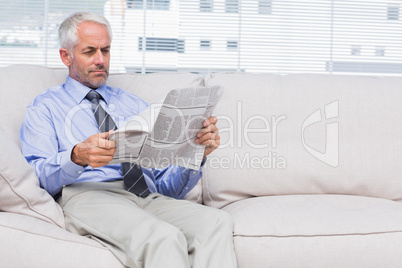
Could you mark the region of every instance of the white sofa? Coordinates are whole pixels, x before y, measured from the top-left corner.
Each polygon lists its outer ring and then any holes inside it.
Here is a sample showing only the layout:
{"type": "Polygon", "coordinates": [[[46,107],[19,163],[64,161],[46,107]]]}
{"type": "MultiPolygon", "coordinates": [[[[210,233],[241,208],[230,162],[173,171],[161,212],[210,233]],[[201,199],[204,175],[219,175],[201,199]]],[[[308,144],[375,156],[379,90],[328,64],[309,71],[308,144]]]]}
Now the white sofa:
{"type": "MultiPolygon", "coordinates": [[[[208,159],[202,180],[185,198],[227,211],[234,219],[234,240],[239,268],[288,267],[400,267],[402,262],[402,78],[392,77],[352,76],[309,74],[279,75],[267,74],[219,73],[203,77],[187,73],[166,74],[112,74],[108,83],[128,90],[151,102],[161,99],[170,89],[203,85],[223,85],[226,91],[215,111],[218,117],[222,145],[208,159]]],[[[0,262],[3,267],[122,267],[118,260],[105,248],[89,237],[81,237],[63,230],[64,221],[61,209],[45,191],[39,188],[36,176],[19,152],[18,132],[27,104],[38,94],[47,88],[64,82],[67,74],[66,69],[51,69],[37,66],[19,65],[0,69],[0,238],[0,262]]]]}

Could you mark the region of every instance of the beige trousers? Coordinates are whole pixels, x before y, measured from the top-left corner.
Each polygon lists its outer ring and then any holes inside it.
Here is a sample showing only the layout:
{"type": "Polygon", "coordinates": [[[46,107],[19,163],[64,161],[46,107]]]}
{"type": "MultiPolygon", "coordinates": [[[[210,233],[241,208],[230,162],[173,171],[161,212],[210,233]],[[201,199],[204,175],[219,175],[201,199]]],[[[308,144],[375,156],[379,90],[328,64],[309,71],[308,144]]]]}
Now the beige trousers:
{"type": "Polygon", "coordinates": [[[109,248],[124,265],[129,267],[174,268],[188,267],[201,268],[231,268],[236,267],[232,236],[233,226],[230,216],[223,211],[182,200],[178,200],[158,194],[152,194],[145,198],[141,198],[124,190],[122,181],[114,182],[92,183],[76,183],[64,188],[62,197],[58,201],[64,210],[67,230],[77,234],[91,237],[109,248]]]}

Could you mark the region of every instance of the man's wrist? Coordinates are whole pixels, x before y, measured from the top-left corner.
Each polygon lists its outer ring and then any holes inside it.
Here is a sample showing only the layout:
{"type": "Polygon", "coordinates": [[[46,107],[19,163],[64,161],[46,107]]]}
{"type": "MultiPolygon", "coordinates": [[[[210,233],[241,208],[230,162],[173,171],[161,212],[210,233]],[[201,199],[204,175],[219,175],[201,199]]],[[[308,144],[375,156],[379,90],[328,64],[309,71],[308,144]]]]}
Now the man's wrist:
{"type": "Polygon", "coordinates": [[[61,170],[70,177],[70,178],[75,180],[77,177],[81,175],[81,174],[85,169],[84,167],[73,162],[72,161],[71,159],[72,149],[65,151],[60,153],[61,162],[60,165],[61,170]]]}
{"type": "Polygon", "coordinates": [[[72,162],[78,165],[83,167],[87,167],[88,165],[79,159],[76,153],[77,145],[75,145],[72,150],[71,152],[71,156],[70,157],[72,162]]]}

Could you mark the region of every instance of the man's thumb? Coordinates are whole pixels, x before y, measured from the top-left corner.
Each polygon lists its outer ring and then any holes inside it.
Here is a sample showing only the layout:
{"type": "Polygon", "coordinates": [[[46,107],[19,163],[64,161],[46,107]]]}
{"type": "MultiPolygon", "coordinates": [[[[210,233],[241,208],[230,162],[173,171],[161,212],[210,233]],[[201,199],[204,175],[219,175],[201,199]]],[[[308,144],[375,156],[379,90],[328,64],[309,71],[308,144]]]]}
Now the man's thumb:
{"type": "Polygon", "coordinates": [[[99,136],[100,138],[107,139],[110,135],[110,134],[114,132],[114,130],[109,130],[111,131],[100,133],[99,136]]]}

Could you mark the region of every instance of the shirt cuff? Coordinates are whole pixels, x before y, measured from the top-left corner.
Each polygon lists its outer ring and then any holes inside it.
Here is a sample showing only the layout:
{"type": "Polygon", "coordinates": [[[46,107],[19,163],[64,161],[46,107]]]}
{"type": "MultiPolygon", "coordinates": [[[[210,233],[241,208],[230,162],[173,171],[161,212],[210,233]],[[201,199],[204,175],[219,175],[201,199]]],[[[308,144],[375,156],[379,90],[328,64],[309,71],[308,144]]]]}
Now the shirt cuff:
{"type": "Polygon", "coordinates": [[[60,162],[60,166],[61,170],[67,174],[69,176],[73,178],[77,178],[84,172],[85,168],[79,165],[78,165],[71,161],[71,154],[74,147],[72,147],[72,148],[66,151],[60,153],[59,156],[61,157],[60,162]]]}
{"type": "Polygon", "coordinates": [[[187,173],[188,179],[187,183],[186,184],[179,195],[174,198],[181,199],[183,199],[195,186],[201,178],[203,173],[202,172],[202,166],[203,168],[202,164],[199,170],[186,169],[184,168],[182,169],[187,170],[183,173],[187,173]]]}

